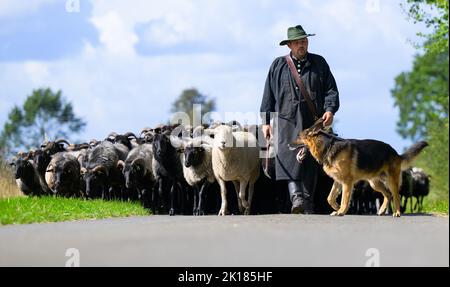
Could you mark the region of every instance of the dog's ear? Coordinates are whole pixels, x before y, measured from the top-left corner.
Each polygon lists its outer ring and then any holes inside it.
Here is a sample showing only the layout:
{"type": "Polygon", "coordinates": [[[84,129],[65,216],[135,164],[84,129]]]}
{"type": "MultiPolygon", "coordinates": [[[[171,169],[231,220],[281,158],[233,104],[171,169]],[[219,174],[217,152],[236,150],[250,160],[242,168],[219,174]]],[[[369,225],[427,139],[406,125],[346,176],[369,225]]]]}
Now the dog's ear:
{"type": "Polygon", "coordinates": [[[312,135],[313,134],[314,134],[321,130],[323,130],[324,126],[323,124],[323,120],[324,119],[320,118],[308,129],[312,135]]]}

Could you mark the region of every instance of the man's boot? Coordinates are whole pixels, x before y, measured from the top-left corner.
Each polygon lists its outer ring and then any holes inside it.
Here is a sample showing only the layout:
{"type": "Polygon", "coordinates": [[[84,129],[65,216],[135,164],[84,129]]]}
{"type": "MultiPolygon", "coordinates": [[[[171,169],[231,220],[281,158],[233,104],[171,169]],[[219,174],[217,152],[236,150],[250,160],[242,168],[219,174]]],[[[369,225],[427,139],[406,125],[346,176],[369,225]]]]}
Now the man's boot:
{"type": "Polygon", "coordinates": [[[313,214],[313,204],[312,197],[309,193],[305,191],[303,184],[299,181],[288,181],[288,187],[290,198],[292,205],[291,214],[313,214]]]}

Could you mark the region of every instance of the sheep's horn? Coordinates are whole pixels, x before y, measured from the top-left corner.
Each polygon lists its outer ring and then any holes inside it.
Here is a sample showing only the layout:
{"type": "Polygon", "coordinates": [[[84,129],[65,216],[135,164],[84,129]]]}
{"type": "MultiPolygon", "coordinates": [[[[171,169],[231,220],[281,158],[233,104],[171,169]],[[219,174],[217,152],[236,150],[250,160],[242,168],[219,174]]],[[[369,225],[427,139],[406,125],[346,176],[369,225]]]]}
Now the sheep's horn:
{"type": "Polygon", "coordinates": [[[64,139],[60,138],[62,139],[57,139],[55,142],[56,144],[65,143],[69,146],[70,146],[70,143],[65,139],[64,139]]]}
{"type": "Polygon", "coordinates": [[[141,168],[145,169],[145,160],[142,158],[137,158],[133,160],[131,164],[131,166],[133,166],[137,165],[141,166],[141,168]]]}
{"type": "Polygon", "coordinates": [[[132,132],[128,132],[123,135],[128,138],[132,137],[136,139],[137,139],[137,136],[132,132]]]}
{"type": "Polygon", "coordinates": [[[107,175],[108,175],[108,172],[105,166],[103,165],[99,165],[97,166],[94,168],[93,168],[92,172],[97,173],[97,172],[101,172],[107,175]]]}
{"type": "Polygon", "coordinates": [[[107,137],[106,139],[111,140],[113,140],[119,135],[115,132],[111,132],[107,137]]]}
{"type": "Polygon", "coordinates": [[[117,168],[122,169],[125,167],[125,162],[123,160],[119,160],[117,163],[117,168]]]}
{"type": "Polygon", "coordinates": [[[242,128],[242,126],[238,121],[235,120],[231,121],[225,124],[231,126],[236,125],[240,127],[238,128],[242,128]]]}

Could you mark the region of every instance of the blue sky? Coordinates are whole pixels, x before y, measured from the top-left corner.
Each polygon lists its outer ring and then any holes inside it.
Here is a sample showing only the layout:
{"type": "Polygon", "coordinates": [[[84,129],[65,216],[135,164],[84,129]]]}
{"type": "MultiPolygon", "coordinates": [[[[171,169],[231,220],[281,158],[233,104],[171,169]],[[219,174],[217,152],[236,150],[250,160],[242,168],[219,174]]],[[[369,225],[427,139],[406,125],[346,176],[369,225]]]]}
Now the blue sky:
{"type": "Polygon", "coordinates": [[[161,1],[79,0],[79,12],[69,13],[66,9],[67,0],[32,0],[28,1],[0,0],[0,127],[5,123],[8,113],[14,105],[20,105],[33,89],[44,87],[63,90],[63,95],[73,103],[76,113],[89,123],[79,139],[105,138],[109,132],[139,132],[142,128],[166,121],[170,116],[170,106],[183,89],[195,87],[204,94],[216,98],[219,114],[223,115],[227,112],[258,112],[266,76],[272,60],[288,52],[287,48],[277,44],[286,37],[286,27],[301,24],[308,33],[317,33],[310,40],[309,50],[326,58],[336,79],[340,93],[341,108],[336,115],[336,129],[341,136],[348,138],[372,138],[386,141],[399,151],[410,144],[399,136],[395,130],[398,113],[390,94],[396,75],[411,68],[415,50],[408,41],[419,41],[415,35],[421,27],[408,20],[400,5],[406,1],[376,0],[328,0],[324,1],[266,0],[175,0],[161,1]]]}

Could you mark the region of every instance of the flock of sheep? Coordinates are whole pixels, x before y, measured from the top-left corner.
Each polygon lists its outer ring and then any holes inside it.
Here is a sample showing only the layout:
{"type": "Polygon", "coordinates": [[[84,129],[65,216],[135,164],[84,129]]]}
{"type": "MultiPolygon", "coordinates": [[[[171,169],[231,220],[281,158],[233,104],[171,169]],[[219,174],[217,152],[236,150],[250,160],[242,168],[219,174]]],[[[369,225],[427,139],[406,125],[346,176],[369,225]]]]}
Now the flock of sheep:
{"type": "MultiPolygon", "coordinates": [[[[46,141],[38,149],[20,153],[12,160],[11,165],[15,167],[15,174],[17,185],[24,194],[33,196],[52,195],[68,197],[95,198],[140,201],[144,207],[152,210],[153,214],[185,214],[202,215],[214,212],[220,215],[233,214],[254,214],[284,212],[289,209],[286,189],[261,170],[266,160],[260,157],[260,151],[264,150],[265,142],[257,125],[241,127],[236,121],[225,124],[215,123],[208,126],[199,126],[195,128],[181,125],[160,125],[154,128],[144,128],[139,137],[130,132],[125,134],[112,133],[102,141],[93,140],[89,143],[71,144],[66,140],[46,141]],[[234,188],[235,196],[227,191],[234,188]]],[[[404,179],[403,194],[405,199],[415,196],[421,198],[429,192],[429,178],[421,171],[408,171],[410,178],[404,179]]],[[[351,213],[372,214],[375,207],[376,193],[362,183],[355,187],[354,198],[351,213]]],[[[331,188],[332,181],[328,178],[319,182],[316,203],[317,210],[327,213],[326,196],[331,188]]],[[[274,158],[269,159],[269,173],[274,170],[274,158]]],[[[418,200],[419,209],[423,201],[418,200]]]]}

